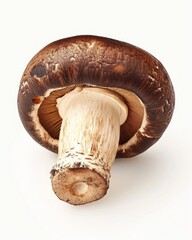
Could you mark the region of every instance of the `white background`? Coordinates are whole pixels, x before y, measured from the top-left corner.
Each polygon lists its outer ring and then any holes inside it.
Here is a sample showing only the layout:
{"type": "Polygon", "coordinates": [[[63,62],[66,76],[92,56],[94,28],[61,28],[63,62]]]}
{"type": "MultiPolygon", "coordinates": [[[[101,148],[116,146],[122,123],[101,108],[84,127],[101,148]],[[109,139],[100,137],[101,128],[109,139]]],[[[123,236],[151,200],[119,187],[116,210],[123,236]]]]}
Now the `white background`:
{"type": "Polygon", "coordinates": [[[0,183],[0,233],[3,239],[27,239],[31,240],[68,239],[114,239],[118,238],[136,240],[169,240],[192,239],[192,131],[191,127],[192,117],[191,98],[192,94],[191,59],[186,57],[191,55],[190,36],[192,18],[189,18],[189,7],[186,0],[131,0],[106,1],[108,0],[86,1],[63,0],[45,1],[38,0],[28,1],[5,0],[0,2],[0,92],[1,112],[0,117],[1,135],[0,139],[1,153],[0,160],[1,164],[0,183]],[[49,172],[56,159],[56,155],[44,149],[31,139],[22,126],[17,111],[17,93],[20,79],[26,65],[33,55],[48,43],[58,39],[79,34],[91,34],[109,37],[132,43],[148,51],[158,58],[165,66],[173,82],[176,94],[176,106],[173,119],[166,132],[158,143],[141,155],[132,159],[117,159],[113,166],[110,188],[106,197],[99,201],[83,206],[72,206],[58,200],[52,192],[49,176],[49,172]]]}

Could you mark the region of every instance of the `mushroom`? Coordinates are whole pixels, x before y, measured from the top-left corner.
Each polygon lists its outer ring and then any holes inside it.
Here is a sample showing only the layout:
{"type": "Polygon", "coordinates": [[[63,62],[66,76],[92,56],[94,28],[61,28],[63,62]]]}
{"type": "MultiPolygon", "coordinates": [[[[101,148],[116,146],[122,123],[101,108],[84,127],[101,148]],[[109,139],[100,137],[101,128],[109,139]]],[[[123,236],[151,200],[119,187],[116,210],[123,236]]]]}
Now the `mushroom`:
{"type": "Polygon", "coordinates": [[[174,108],[174,90],[170,79],[164,67],[157,59],[147,52],[130,44],[104,37],[90,36],[76,36],[53,42],[37,53],[28,64],[22,76],[18,96],[18,109],[22,123],[31,136],[44,147],[54,152],[58,152],[58,160],[51,170],[51,180],[53,190],[59,199],[74,205],[80,205],[100,199],[105,195],[109,186],[110,170],[115,158],[120,157],[126,158],[135,156],[145,151],[160,138],[170,122],[174,108]]]}

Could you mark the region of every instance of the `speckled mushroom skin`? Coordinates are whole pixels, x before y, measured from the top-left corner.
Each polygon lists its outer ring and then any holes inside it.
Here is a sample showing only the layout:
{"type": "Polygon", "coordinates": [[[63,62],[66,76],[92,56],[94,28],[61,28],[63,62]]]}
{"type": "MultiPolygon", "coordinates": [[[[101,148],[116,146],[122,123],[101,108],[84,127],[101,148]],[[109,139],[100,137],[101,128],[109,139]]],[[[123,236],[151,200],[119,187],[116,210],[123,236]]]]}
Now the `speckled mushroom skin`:
{"type": "Polygon", "coordinates": [[[130,157],[144,152],[160,138],[170,122],[174,108],[174,90],[168,74],[163,66],[155,57],[143,50],[130,44],[107,38],[94,36],[76,36],[51,43],[34,56],[27,66],[22,77],[18,97],[18,107],[21,120],[24,126],[31,136],[39,143],[46,148],[57,153],[57,146],[50,143],[46,137],[42,139],[33,122],[30,114],[35,105],[40,103],[49,89],[66,87],[66,92],[72,90],[76,86],[92,86],[111,87],[125,89],[136,94],[140,98],[146,108],[147,123],[143,132],[139,130],[135,133],[137,141],[129,144],[124,144],[125,147],[120,149],[117,154],[118,157],[130,157]]]}

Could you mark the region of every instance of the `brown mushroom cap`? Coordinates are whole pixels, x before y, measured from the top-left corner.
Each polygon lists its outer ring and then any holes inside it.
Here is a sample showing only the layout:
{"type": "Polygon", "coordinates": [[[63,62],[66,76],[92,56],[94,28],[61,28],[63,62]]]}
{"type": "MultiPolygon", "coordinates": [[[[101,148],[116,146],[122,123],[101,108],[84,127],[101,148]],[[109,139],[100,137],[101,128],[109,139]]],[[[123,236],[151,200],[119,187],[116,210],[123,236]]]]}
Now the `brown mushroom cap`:
{"type": "Polygon", "coordinates": [[[94,36],[77,36],[59,40],[50,44],[44,48],[34,56],[27,66],[22,77],[18,97],[18,106],[20,117],[25,128],[34,139],[43,146],[52,151],[57,152],[59,135],[62,120],[56,107],[57,99],[61,97],[78,86],[83,87],[96,87],[107,88],[124,100],[128,107],[129,111],[129,115],[125,123],[121,126],[119,146],[117,156],[120,157],[129,157],[134,156],[146,150],[159,139],[167,127],[171,119],[174,108],[174,90],[168,74],[163,66],[155,57],[143,50],[130,44],[107,38],[94,36]]]}

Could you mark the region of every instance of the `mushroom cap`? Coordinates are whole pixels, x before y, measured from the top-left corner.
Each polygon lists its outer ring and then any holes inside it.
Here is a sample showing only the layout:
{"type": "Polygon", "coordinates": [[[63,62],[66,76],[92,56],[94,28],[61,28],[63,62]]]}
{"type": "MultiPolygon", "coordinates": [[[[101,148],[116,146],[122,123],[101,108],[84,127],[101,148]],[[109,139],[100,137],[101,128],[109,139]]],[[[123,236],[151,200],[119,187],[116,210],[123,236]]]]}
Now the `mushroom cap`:
{"type": "Polygon", "coordinates": [[[137,47],[127,43],[103,37],[93,36],[76,36],[56,41],[48,45],[37,53],[28,64],[23,74],[20,85],[18,96],[18,108],[21,120],[28,133],[39,143],[46,148],[57,153],[59,134],[62,120],[58,114],[57,103],[57,99],[61,97],[78,86],[83,87],[97,87],[106,88],[114,92],[121,97],[128,106],[129,111],[129,115],[126,121],[120,128],[120,137],[119,146],[117,154],[118,157],[132,157],[145,151],[151,146],[160,138],[170,122],[173,113],[175,100],[173,87],[167,72],[161,63],[153,56],[147,52],[137,47]]]}

